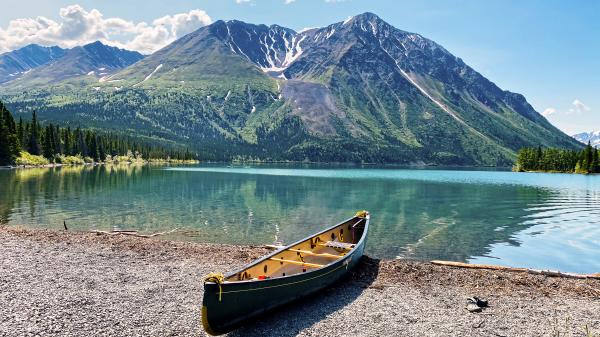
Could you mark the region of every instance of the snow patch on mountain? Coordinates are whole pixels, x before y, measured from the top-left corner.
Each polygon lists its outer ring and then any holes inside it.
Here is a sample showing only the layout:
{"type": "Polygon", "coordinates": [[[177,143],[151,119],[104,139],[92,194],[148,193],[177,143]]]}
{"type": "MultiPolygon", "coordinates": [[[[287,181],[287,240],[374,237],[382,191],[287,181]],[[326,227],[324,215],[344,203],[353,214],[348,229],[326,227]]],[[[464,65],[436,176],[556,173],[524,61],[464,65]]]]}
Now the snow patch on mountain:
{"type": "Polygon", "coordinates": [[[597,148],[600,148],[600,130],[595,131],[585,132],[584,132],[573,135],[572,137],[578,141],[584,144],[587,144],[588,142],[593,146],[597,148]]]}
{"type": "Polygon", "coordinates": [[[145,79],[140,83],[142,83],[148,80],[158,71],[163,67],[163,64],[159,64],[149,75],[145,77],[145,79]]]}

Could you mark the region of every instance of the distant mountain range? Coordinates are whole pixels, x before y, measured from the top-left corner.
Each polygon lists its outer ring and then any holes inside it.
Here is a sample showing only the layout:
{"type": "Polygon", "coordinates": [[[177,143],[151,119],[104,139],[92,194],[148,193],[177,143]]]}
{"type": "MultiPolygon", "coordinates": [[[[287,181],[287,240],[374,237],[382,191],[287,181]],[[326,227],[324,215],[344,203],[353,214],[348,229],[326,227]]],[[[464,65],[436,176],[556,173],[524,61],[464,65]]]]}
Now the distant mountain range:
{"type": "Polygon", "coordinates": [[[110,75],[142,59],[143,55],[137,52],[125,50],[105,45],[100,42],[96,42],[87,45],[75,47],[71,49],[63,49],[57,46],[45,47],[33,44],[11,52],[0,55],[0,83],[4,83],[14,89],[26,89],[38,86],[43,86],[68,80],[72,81],[86,76],[93,76],[94,80],[110,75]]]}
{"type": "Polygon", "coordinates": [[[573,138],[584,144],[588,144],[588,142],[593,146],[597,148],[600,148],[600,130],[598,131],[584,132],[573,135],[573,138]]]}
{"type": "Polygon", "coordinates": [[[0,55],[0,83],[4,83],[18,78],[27,72],[33,69],[44,65],[63,56],[66,50],[59,47],[43,47],[38,45],[32,44],[17,50],[0,55]]]}
{"type": "Polygon", "coordinates": [[[511,165],[518,149],[525,146],[582,147],[579,143],[553,126],[530,105],[522,95],[502,90],[436,43],[417,34],[396,29],[372,13],[365,13],[328,26],[299,32],[276,25],[257,25],[236,21],[218,21],[185,36],[147,57],[97,43],[67,51],[61,56],[45,56],[28,68],[22,66],[18,72],[28,72],[0,85],[0,95],[17,114],[37,109],[40,119],[82,124],[193,145],[205,158],[218,159],[239,158],[269,160],[352,161],[472,165],[511,165]]]}

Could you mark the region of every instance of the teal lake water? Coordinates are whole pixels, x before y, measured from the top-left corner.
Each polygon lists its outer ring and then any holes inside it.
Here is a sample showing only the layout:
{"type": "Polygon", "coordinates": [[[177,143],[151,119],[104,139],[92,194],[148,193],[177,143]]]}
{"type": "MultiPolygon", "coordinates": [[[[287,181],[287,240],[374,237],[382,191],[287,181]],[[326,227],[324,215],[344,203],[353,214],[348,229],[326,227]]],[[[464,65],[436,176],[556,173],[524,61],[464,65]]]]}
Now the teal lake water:
{"type": "Polygon", "coordinates": [[[235,166],[216,165],[172,167],[149,166],[0,170],[0,222],[60,229],[64,220],[73,229],[136,229],[149,232],[178,228],[183,230],[169,239],[238,244],[258,244],[289,243],[351,216],[358,210],[365,209],[372,213],[372,222],[367,245],[368,255],[383,258],[439,259],[497,264],[584,273],[600,272],[600,176],[455,170],[282,166],[235,166]]]}

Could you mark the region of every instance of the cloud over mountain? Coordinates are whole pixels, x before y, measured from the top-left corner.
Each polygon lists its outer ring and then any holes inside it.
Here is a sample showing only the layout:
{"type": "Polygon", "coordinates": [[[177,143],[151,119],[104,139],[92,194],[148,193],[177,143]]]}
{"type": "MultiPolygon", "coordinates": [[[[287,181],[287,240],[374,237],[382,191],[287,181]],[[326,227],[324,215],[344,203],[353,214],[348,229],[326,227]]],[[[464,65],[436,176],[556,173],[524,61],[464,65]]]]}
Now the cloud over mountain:
{"type": "Polygon", "coordinates": [[[104,18],[103,14],[97,9],[87,10],[79,5],[72,5],[59,9],[60,19],[57,21],[41,16],[34,18],[23,18],[10,21],[6,28],[0,27],[0,53],[7,52],[34,43],[42,45],[57,45],[65,48],[69,48],[99,40],[107,44],[141,52],[147,54],[152,53],[180,37],[212,22],[211,18],[205,11],[197,9],[184,13],[169,15],[156,19],[150,23],[144,22],[135,22],[119,18],[104,18]]]}

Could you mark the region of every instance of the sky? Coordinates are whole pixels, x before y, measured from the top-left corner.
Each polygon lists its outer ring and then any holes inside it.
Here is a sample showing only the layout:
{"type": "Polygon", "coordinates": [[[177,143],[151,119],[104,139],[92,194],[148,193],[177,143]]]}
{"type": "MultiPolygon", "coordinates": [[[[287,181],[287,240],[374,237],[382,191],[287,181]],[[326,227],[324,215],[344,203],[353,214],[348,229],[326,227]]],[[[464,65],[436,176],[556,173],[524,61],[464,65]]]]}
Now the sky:
{"type": "Polygon", "coordinates": [[[277,24],[297,30],[310,27],[321,27],[367,11],[372,12],[399,29],[418,33],[440,44],[503,89],[523,94],[536,110],[556,126],[569,134],[600,129],[600,19],[600,1],[510,0],[280,0],[142,0],[104,0],[100,1],[80,0],[14,0],[0,12],[0,53],[15,49],[30,43],[70,47],[98,40],[121,47],[136,50],[147,54],[200,27],[220,19],[236,19],[252,23],[277,24]]]}

